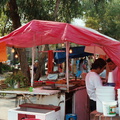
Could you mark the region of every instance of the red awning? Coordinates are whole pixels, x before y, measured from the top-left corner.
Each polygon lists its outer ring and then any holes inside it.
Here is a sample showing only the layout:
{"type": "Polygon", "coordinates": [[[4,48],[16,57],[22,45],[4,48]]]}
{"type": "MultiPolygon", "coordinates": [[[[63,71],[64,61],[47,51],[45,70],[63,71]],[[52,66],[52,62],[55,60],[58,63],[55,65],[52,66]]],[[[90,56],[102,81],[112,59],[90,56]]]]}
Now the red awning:
{"type": "Polygon", "coordinates": [[[66,41],[67,41],[78,44],[88,46],[97,46],[103,49],[106,54],[120,67],[120,57],[119,59],[120,53],[120,42],[115,40],[115,39],[109,37],[99,33],[99,32],[96,31],[88,28],[83,27],[79,27],[66,23],[49,21],[37,20],[33,20],[28,23],[15,30],[9,34],[0,38],[0,42],[6,41],[7,46],[11,46],[23,48],[27,48],[40,45],[49,44],[54,44],[63,43],[66,41]]]}

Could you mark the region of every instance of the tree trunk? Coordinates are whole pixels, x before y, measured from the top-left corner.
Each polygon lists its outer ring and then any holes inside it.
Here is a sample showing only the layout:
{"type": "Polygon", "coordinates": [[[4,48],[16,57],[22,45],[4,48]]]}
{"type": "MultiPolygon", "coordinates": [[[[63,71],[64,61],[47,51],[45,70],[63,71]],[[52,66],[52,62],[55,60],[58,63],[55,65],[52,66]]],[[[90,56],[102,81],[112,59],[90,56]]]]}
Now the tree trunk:
{"type": "MultiPolygon", "coordinates": [[[[39,56],[38,65],[37,71],[36,72],[36,76],[35,74],[34,79],[35,81],[39,79],[40,77],[41,76],[45,74],[45,59],[48,57],[45,57],[49,54],[47,53],[41,52],[39,56]]],[[[42,49],[44,51],[48,51],[49,49],[49,45],[44,45],[42,49]]]]}
{"type": "Polygon", "coordinates": [[[60,0],[56,0],[56,3],[54,13],[53,18],[54,16],[54,20],[56,20],[57,14],[57,13],[59,9],[60,0]]]}
{"type": "Polygon", "coordinates": [[[26,50],[24,49],[18,48],[17,50],[19,58],[21,70],[24,75],[28,78],[28,79],[30,83],[30,71],[29,66],[27,60],[26,54],[26,50]]]}
{"type": "MultiPolygon", "coordinates": [[[[9,7],[10,17],[13,23],[13,29],[16,29],[21,26],[20,19],[20,17],[18,13],[18,8],[17,7],[16,0],[9,0],[9,4],[8,2],[9,7]]],[[[30,80],[30,72],[28,68],[29,68],[26,55],[26,50],[25,49],[17,48],[17,51],[19,55],[18,57],[19,57],[21,69],[22,73],[30,80]]]]}

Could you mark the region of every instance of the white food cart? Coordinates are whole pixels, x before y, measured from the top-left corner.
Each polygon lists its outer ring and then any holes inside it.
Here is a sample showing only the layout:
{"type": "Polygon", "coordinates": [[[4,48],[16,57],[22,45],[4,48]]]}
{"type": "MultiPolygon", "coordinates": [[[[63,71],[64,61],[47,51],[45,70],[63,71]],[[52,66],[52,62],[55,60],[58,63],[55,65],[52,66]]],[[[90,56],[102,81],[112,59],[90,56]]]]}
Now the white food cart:
{"type": "MultiPolygon", "coordinates": [[[[68,113],[73,113],[77,114],[78,119],[76,120],[88,120],[89,118],[89,110],[88,97],[87,95],[85,86],[80,86],[82,87],[78,87],[70,91],[69,93],[65,91],[55,90],[44,90],[42,89],[38,90],[38,89],[32,92],[24,91],[0,91],[0,93],[12,94],[21,95],[22,95],[22,98],[26,99],[26,102],[32,104],[47,105],[48,107],[48,109],[51,105],[53,106],[60,107],[60,110],[56,111],[55,110],[41,109],[38,110],[38,108],[25,108],[18,106],[16,108],[8,110],[8,120],[18,120],[18,114],[22,114],[35,115],[36,120],[38,118],[42,120],[48,120],[48,117],[49,119],[49,120],[54,120],[53,118],[53,117],[57,118],[55,120],[65,120],[65,115],[68,113]],[[32,101],[32,97],[36,98],[36,101],[32,101]],[[49,117],[47,116],[51,116],[51,118],[49,117]],[[13,117],[14,116],[16,117],[13,117]]],[[[19,103],[22,104],[22,103],[23,102],[19,103]]]]}

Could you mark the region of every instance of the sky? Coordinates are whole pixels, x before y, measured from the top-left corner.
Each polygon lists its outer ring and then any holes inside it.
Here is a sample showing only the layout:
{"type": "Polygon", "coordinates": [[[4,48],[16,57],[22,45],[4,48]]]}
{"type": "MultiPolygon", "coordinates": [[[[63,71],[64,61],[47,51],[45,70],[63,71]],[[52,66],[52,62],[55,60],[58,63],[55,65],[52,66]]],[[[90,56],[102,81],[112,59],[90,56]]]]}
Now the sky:
{"type": "Polygon", "coordinates": [[[71,21],[71,24],[81,26],[85,26],[85,24],[83,20],[79,19],[74,19],[72,23],[71,21]]]}

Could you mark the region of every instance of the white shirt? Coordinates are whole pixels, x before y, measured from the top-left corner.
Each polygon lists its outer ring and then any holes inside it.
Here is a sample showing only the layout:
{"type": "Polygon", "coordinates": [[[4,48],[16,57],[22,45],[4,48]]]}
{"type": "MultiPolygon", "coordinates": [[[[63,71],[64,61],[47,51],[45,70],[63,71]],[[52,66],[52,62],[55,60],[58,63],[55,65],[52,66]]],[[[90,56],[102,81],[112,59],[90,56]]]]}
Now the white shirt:
{"type": "Polygon", "coordinates": [[[90,99],[96,101],[96,93],[95,92],[97,87],[102,86],[102,82],[100,77],[97,73],[89,71],[91,72],[87,73],[85,80],[86,85],[87,93],[90,99]]]}

